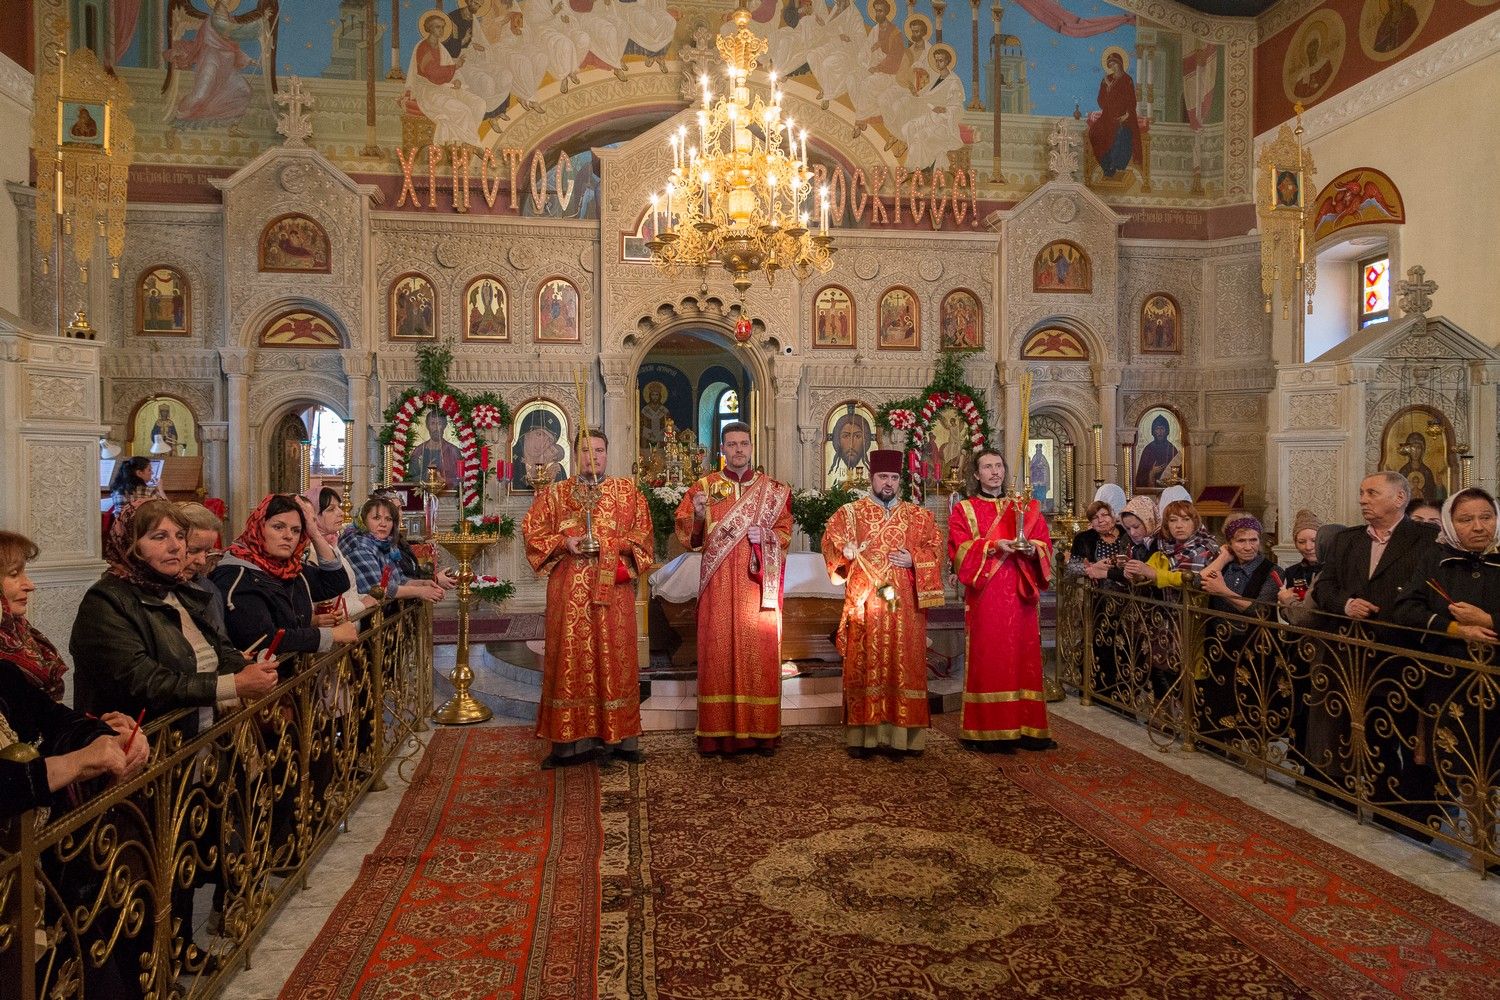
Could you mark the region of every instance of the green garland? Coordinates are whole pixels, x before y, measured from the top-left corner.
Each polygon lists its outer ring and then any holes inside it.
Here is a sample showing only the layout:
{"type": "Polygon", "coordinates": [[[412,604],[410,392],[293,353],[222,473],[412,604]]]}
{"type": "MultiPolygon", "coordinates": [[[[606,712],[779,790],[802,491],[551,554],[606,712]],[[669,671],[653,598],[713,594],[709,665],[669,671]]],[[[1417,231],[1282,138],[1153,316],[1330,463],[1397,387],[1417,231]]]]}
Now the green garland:
{"type": "MultiPolygon", "coordinates": [[[[987,443],[993,439],[994,431],[988,415],[989,407],[986,395],[968,383],[964,378],[962,362],[965,356],[979,353],[978,349],[941,353],[928,385],[917,395],[887,402],[879,407],[876,414],[877,426],[887,438],[896,430],[906,431],[909,436],[924,407],[933,395],[965,395],[972,400],[978,412],[980,431],[987,443]],[[892,421],[893,414],[900,417],[900,427],[892,421]]],[[[909,463],[903,460],[902,469],[901,494],[904,499],[912,498],[912,478],[909,463]]]]}
{"type": "Polygon", "coordinates": [[[512,424],[513,413],[501,396],[492,390],[470,394],[454,388],[448,380],[448,375],[453,359],[453,353],[446,344],[423,345],[417,350],[418,360],[419,384],[402,391],[383,411],[384,425],[378,437],[381,446],[392,444],[394,436],[394,423],[397,413],[409,399],[430,391],[452,395],[466,419],[472,423],[474,408],[483,405],[494,406],[500,413],[500,428],[507,428],[512,424]]]}

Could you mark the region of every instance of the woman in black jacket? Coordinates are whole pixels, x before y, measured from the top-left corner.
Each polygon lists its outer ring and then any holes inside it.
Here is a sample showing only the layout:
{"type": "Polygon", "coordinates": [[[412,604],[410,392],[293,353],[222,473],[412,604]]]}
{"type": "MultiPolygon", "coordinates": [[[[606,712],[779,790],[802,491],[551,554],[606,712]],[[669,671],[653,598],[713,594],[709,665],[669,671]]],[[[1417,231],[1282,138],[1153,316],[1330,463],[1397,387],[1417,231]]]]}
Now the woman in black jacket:
{"type": "Polygon", "coordinates": [[[324,628],[313,625],[314,604],[341,596],[352,584],[336,550],[315,528],[316,510],[307,498],[274,494],[266,497],[251,515],[245,527],[209,578],[224,595],[229,638],[242,650],[260,642],[269,643],[279,630],[286,630],[279,652],[319,652],[329,650],[335,642],[352,642],[358,637],[357,624],[350,622],[324,628]],[[316,553],[316,562],[303,561],[310,544],[316,553]]]}
{"type": "MultiPolygon", "coordinates": [[[[1426,553],[1395,605],[1394,621],[1425,632],[1411,634],[1407,642],[1428,652],[1461,661],[1495,664],[1500,623],[1500,505],[1484,490],[1471,487],[1456,492],[1442,505],[1440,542],[1426,553]]],[[[1422,688],[1407,693],[1422,711],[1423,745],[1409,752],[1410,761],[1399,774],[1398,794],[1409,801],[1456,800],[1451,808],[1473,811],[1472,795],[1465,795],[1466,782],[1482,787],[1493,785],[1494,736],[1500,729],[1500,713],[1494,706],[1492,678],[1465,667],[1429,662],[1421,664],[1422,688]],[[1480,741],[1481,728],[1487,739],[1480,741]]],[[[1431,807],[1409,806],[1398,810],[1430,825],[1431,807]]],[[[1470,811],[1459,825],[1473,829],[1480,819],[1470,811]]]]}
{"type": "Polygon", "coordinates": [[[274,663],[259,661],[250,664],[214,627],[206,609],[209,597],[179,581],[186,554],[186,523],[174,504],[162,499],[128,502],[113,522],[104,553],[110,568],[83,597],[69,643],[76,670],[75,706],[99,714],[114,709],[134,718],[143,709],[150,718],[180,708],[195,706],[210,710],[218,702],[255,699],[276,685],[274,663]]]}

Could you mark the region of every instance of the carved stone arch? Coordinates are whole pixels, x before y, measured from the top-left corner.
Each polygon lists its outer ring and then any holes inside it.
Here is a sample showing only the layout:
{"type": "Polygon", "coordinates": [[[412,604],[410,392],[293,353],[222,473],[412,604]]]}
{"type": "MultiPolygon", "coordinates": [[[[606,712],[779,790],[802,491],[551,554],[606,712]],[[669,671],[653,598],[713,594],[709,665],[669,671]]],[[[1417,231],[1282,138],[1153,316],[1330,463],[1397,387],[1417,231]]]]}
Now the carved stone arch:
{"type": "Polygon", "coordinates": [[[1060,360],[1056,363],[1087,365],[1091,371],[1097,373],[1109,355],[1109,343],[1096,332],[1093,325],[1072,313],[1049,313],[1038,318],[1023,318],[1024,325],[1013,326],[1012,344],[1007,345],[1006,350],[1012,360],[1027,364],[1048,363],[1037,359],[1022,360],[1021,351],[1032,334],[1047,327],[1058,327],[1074,334],[1082,341],[1088,352],[1088,361],[1067,362],[1060,360]]]}
{"type": "Polygon", "coordinates": [[[338,310],[318,300],[300,296],[275,298],[261,303],[249,313],[245,322],[235,334],[235,343],[240,347],[259,348],[261,335],[266,326],[277,318],[295,310],[302,309],[314,312],[323,317],[338,334],[343,348],[353,347],[350,329],[338,310]]]}
{"type": "MultiPolygon", "coordinates": [[[[662,302],[652,313],[638,317],[633,331],[624,335],[623,346],[631,352],[627,367],[632,379],[653,347],[671,333],[688,328],[708,329],[722,335],[728,348],[735,349],[734,325],[737,314],[731,303],[712,295],[703,297],[688,295],[675,302],[662,302]]],[[[774,369],[763,350],[741,350],[740,359],[751,372],[753,384],[761,389],[764,398],[772,394],[774,385],[774,369]]],[[[756,331],[751,343],[759,343],[764,336],[764,327],[760,320],[754,320],[756,331]]]]}

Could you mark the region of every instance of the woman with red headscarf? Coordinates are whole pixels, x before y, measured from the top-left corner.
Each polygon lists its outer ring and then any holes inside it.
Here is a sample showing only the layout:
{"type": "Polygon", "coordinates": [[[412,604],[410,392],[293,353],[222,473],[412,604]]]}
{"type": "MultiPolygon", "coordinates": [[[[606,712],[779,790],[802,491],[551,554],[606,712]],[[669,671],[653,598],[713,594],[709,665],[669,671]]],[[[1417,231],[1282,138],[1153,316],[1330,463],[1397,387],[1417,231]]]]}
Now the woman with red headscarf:
{"type": "Polygon", "coordinates": [[[209,578],[225,596],[227,630],[232,641],[243,650],[258,642],[269,643],[280,629],[286,631],[278,652],[319,652],[329,650],[335,642],[352,642],[358,637],[357,626],[351,622],[321,627],[314,625],[314,605],[343,595],[351,582],[336,549],[316,529],[317,511],[305,496],[268,495],[249,517],[245,527],[209,578]],[[316,562],[303,559],[310,544],[316,555],[316,562]]]}

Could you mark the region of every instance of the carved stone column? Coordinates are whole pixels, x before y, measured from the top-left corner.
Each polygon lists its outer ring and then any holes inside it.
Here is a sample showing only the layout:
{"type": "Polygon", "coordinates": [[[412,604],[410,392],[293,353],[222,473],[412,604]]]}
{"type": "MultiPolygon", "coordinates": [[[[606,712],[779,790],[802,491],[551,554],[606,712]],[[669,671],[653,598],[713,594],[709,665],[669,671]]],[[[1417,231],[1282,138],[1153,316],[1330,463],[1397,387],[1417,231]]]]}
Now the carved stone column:
{"type": "Polygon", "coordinates": [[[774,448],[773,453],[763,459],[767,469],[778,479],[792,485],[794,489],[804,486],[798,480],[798,460],[800,452],[798,437],[798,404],[800,388],[800,369],[790,364],[772,368],[771,386],[774,390],[774,405],[763,418],[767,423],[774,448]]]}
{"type": "Polygon", "coordinates": [[[228,423],[221,421],[199,423],[199,437],[201,442],[205,480],[205,485],[208,495],[224,499],[228,491],[227,461],[228,423]]]}
{"type": "Polygon", "coordinates": [[[1007,469],[1007,488],[1014,485],[1015,477],[1021,475],[1023,471],[1015,465],[1023,451],[1024,443],[1020,440],[1021,420],[1020,392],[1016,386],[1026,369],[1024,364],[1016,363],[1009,366],[996,365],[1001,399],[996,408],[1003,425],[1000,429],[999,440],[993,443],[1002,451],[1007,469]]]}
{"type": "Polygon", "coordinates": [[[361,499],[369,494],[372,482],[371,471],[372,460],[371,435],[372,418],[369,402],[369,381],[374,369],[374,358],[370,352],[356,349],[348,349],[340,351],[348,387],[348,415],[352,422],[346,448],[346,462],[350,463],[353,496],[361,499]]]}
{"type": "MultiPolygon", "coordinates": [[[[797,428],[798,452],[804,454],[810,452],[817,453],[821,458],[822,450],[819,446],[822,439],[821,428],[805,422],[797,428]]],[[[804,470],[812,468],[816,470],[811,479],[789,481],[794,492],[800,489],[821,489],[823,485],[820,463],[814,464],[799,459],[795,467],[804,470]]],[[[798,529],[794,529],[794,547],[796,551],[810,550],[810,540],[798,529]]]]}
{"type": "Polygon", "coordinates": [[[254,370],[255,353],[251,348],[225,347],[219,349],[221,367],[227,378],[228,388],[227,396],[229,473],[228,481],[229,520],[231,524],[238,523],[252,511],[253,469],[249,421],[248,381],[254,370]]]}
{"type": "Polygon", "coordinates": [[[0,525],[25,534],[38,544],[42,552],[27,570],[38,588],[28,617],[65,653],[81,596],[102,573],[98,438],[106,431],[100,416],[100,343],[57,338],[0,314],[0,466],[9,478],[0,494],[0,525]]]}
{"type": "MultiPolygon", "coordinates": [[[[1131,474],[1120,470],[1118,462],[1120,441],[1119,432],[1118,391],[1122,372],[1117,368],[1106,368],[1097,371],[1095,375],[1099,398],[1099,412],[1105,453],[1100,464],[1105,482],[1123,483],[1121,476],[1131,474]]],[[[1079,496],[1092,498],[1094,491],[1090,489],[1079,491],[1079,496]]]]}
{"type": "Polygon", "coordinates": [[[630,357],[626,354],[600,355],[599,364],[604,387],[597,418],[610,439],[609,473],[617,475],[626,475],[637,460],[636,421],[636,390],[630,366],[630,357]]]}

